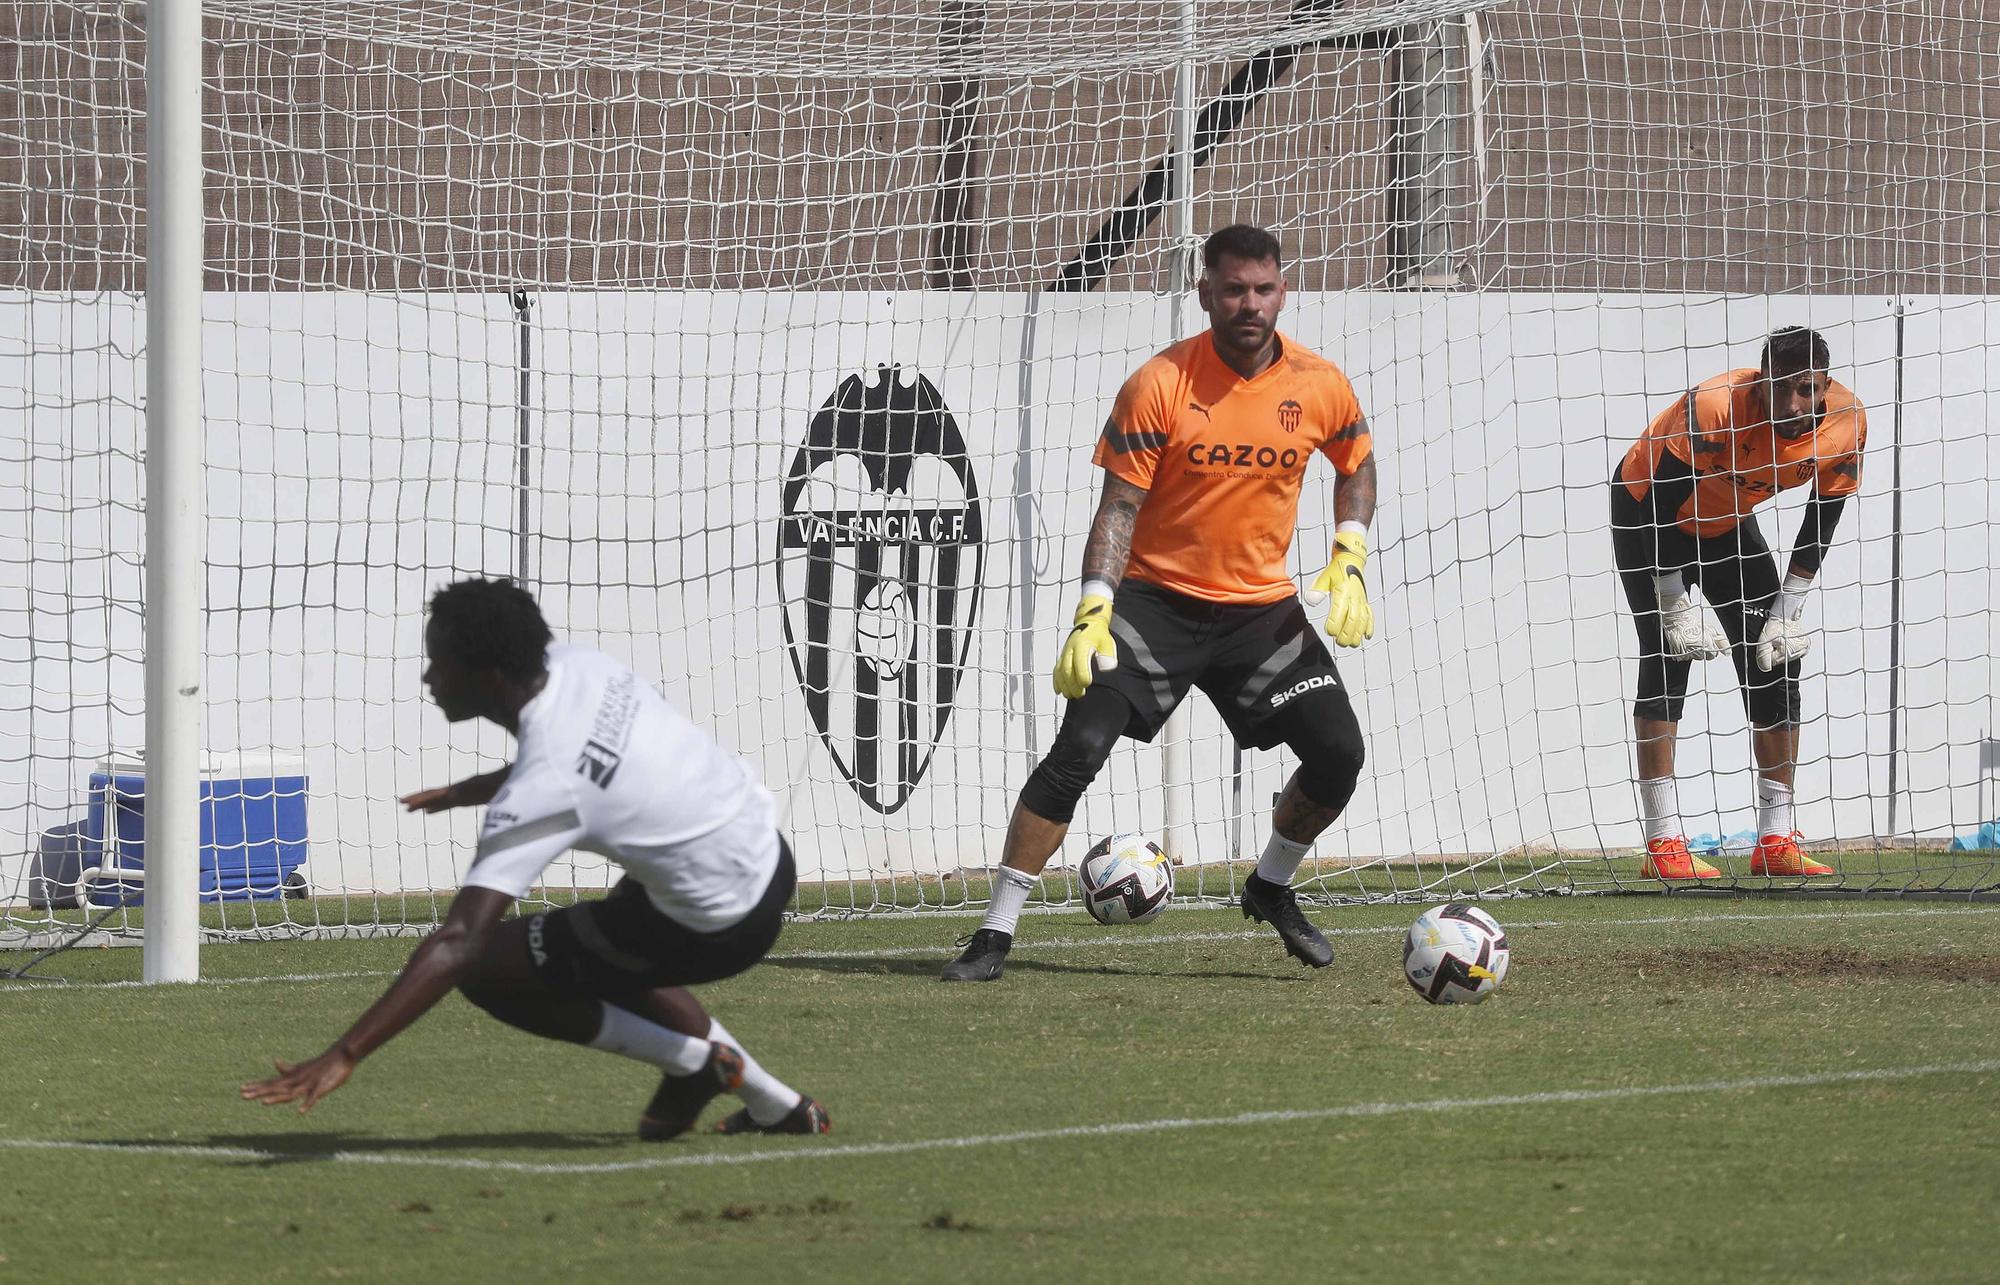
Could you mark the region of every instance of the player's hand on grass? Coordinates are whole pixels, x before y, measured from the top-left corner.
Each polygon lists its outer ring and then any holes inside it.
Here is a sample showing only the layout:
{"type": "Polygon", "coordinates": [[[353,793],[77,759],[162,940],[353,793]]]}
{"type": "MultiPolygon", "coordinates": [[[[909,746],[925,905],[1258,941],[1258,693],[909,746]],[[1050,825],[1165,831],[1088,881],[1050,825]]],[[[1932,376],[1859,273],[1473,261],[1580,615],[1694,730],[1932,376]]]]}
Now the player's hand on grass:
{"type": "Polygon", "coordinates": [[[1358,530],[1336,533],[1330,561],[1310,586],[1305,598],[1307,604],[1315,607],[1329,602],[1324,628],[1340,646],[1355,647],[1373,635],[1373,612],[1367,598],[1364,573],[1368,550],[1365,534],[1358,530]]]}
{"type": "Polygon", "coordinates": [[[1080,601],[1074,617],[1072,631],[1065,642],[1054,672],[1054,685],[1059,694],[1070,700],[1080,699],[1092,683],[1095,669],[1111,670],[1117,666],[1116,644],[1110,632],[1112,605],[1110,598],[1087,593],[1080,601]]]}
{"type": "Polygon", "coordinates": [[[350,1076],[357,1061],[339,1044],[324,1053],[306,1062],[294,1065],[278,1060],[274,1062],[279,1074],[261,1081],[247,1082],[240,1087],[243,1099],[275,1106],[298,1100],[300,1114],[307,1112],[321,1099],[342,1085],[350,1076]]]}
{"type": "Polygon", "coordinates": [[[1705,624],[1698,608],[1687,595],[1677,572],[1655,582],[1666,658],[1672,660],[1709,660],[1724,654],[1729,650],[1728,637],[1716,626],[1705,624]]]}

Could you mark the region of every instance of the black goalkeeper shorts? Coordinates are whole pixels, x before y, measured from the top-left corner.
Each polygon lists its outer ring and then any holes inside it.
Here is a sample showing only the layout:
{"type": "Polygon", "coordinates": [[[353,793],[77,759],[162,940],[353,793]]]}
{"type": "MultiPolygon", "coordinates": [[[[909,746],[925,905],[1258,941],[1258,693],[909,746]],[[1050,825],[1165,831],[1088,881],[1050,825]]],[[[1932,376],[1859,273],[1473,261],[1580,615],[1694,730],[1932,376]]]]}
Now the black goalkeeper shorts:
{"type": "Polygon", "coordinates": [[[1677,723],[1683,716],[1692,660],[1667,658],[1654,581],[1657,572],[1680,571],[1686,585],[1698,587],[1731,644],[1730,654],[1751,726],[1762,729],[1796,726],[1801,719],[1800,660],[1795,658],[1772,672],[1760,671],[1753,662],[1756,645],[1780,586],[1778,565],[1754,518],[1748,517],[1723,534],[1698,538],[1674,526],[1654,532],[1649,514],[1622,483],[1613,482],[1611,507],[1613,552],[1632,613],[1640,657],[1633,708],[1635,717],[1677,723]]]}
{"type": "Polygon", "coordinates": [[[1150,743],[1192,686],[1208,695],[1239,744],[1266,750],[1286,739],[1273,722],[1279,713],[1337,702],[1349,718],[1348,698],[1332,658],[1296,595],[1268,605],[1217,604],[1179,594],[1144,581],[1126,578],[1117,589],[1111,630],[1117,646],[1118,667],[1097,673],[1093,683],[1119,692],[1133,708],[1124,734],[1150,743]]]}
{"type": "Polygon", "coordinates": [[[737,923],[709,933],[688,928],[659,910],[640,883],[623,877],[603,900],[586,902],[531,917],[527,939],[530,959],[537,974],[554,990],[603,998],[660,987],[705,984],[739,974],[763,959],[777,940],[796,881],[795,863],[781,835],[778,863],[768,887],[756,905],[737,923]]]}

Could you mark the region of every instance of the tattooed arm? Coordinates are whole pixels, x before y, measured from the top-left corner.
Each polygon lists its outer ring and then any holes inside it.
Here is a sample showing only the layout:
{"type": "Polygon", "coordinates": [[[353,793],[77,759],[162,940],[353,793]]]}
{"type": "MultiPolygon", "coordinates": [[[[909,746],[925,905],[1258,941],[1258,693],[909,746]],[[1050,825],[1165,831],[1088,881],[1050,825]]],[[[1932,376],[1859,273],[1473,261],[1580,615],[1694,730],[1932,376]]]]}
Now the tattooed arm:
{"type": "Polygon", "coordinates": [[[1069,637],[1065,641],[1054,675],[1055,690],[1070,700],[1081,699],[1099,669],[1116,668],[1118,651],[1111,632],[1112,600],[1128,560],[1138,512],[1147,495],[1146,490],[1107,472],[1099,505],[1086,546],[1080,600],[1069,637]]]}
{"type": "Polygon", "coordinates": [[[1377,474],[1375,457],[1372,451],[1361,463],[1353,474],[1339,478],[1336,485],[1335,518],[1337,525],[1351,521],[1367,526],[1372,524],[1377,504],[1377,474]]]}
{"type": "Polygon", "coordinates": [[[1094,582],[1114,590],[1123,575],[1128,561],[1138,513],[1149,492],[1106,471],[1099,505],[1093,520],[1082,563],[1082,580],[1087,589],[1094,582]]]}

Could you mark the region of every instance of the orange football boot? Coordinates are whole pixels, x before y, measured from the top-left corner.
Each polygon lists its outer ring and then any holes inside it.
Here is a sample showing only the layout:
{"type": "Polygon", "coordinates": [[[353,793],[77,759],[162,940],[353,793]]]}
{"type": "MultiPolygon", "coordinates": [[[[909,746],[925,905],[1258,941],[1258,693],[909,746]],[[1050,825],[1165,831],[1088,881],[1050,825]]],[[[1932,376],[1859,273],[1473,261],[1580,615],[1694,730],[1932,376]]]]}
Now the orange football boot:
{"type": "Polygon", "coordinates": [[[1691,853],[1683,836],[1649,840],[1639,872],[1640,877],[1671,881],[1721,878],[1722,871],[1691,853]]]}
{"type": "Polygon", "coordinates": [[[1788,835],[1765,835],[1760,838],[1750,862],[1750,872],[1753,876],[1796,877],[1830,876],[1836,873],[1834,868],[1811,858],[1799,846],[1800,832],[1794,831],[1788,835]]]}

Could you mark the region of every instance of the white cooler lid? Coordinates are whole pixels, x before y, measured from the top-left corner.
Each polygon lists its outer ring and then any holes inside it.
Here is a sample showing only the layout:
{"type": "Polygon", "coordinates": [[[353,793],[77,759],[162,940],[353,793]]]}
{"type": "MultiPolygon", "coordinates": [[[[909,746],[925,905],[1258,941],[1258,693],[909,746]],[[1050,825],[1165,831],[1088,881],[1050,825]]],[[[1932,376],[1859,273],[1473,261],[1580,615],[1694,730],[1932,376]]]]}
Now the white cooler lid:
{"type": "MultiPolygon", "coordinates": [[[[299,777],[306,775],[303,755],[253,750],[222,754],[212,752],[204,755],[202,774],[205,778],[231,780],[299,777]]],[[[142,752],[119,752],[97,761],[96,772],[115,777],[145,777],[146,765],[142,752]]]]}

